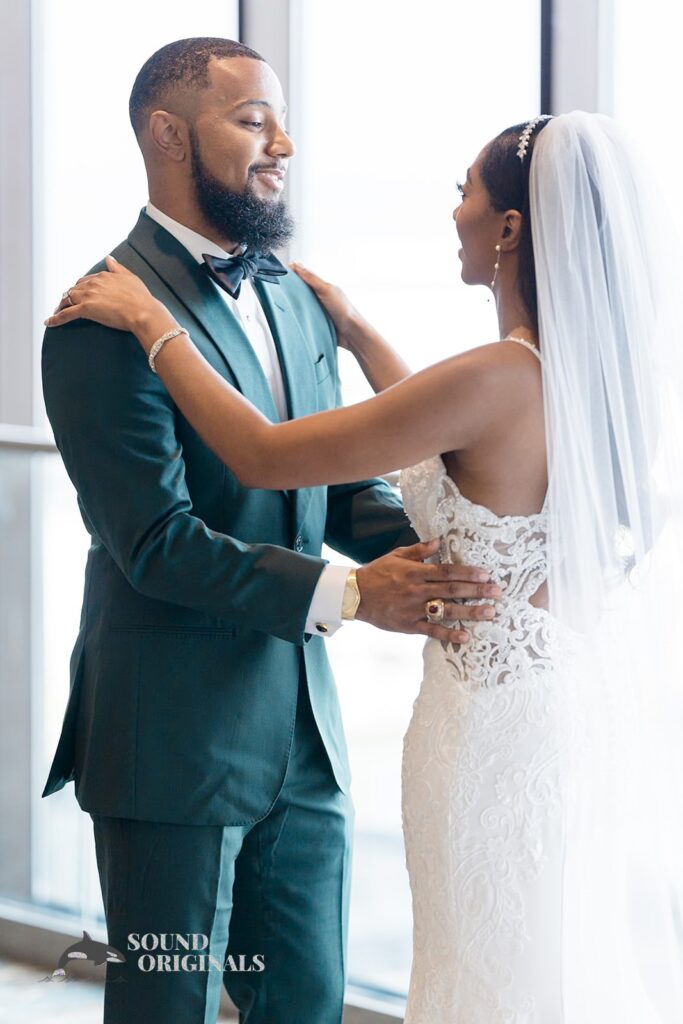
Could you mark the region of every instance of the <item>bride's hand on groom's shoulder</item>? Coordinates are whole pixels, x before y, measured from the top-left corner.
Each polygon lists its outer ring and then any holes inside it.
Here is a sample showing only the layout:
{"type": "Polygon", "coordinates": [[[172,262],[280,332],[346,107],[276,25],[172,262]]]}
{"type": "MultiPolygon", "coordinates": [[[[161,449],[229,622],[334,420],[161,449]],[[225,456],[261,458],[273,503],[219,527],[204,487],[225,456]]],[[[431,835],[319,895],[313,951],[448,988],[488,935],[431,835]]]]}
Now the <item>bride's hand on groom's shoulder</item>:
{"type": "Polygon", "coordinates": [[[314,292],[319,301],[327,311],[335,326],[338,346],[344,348],[352,350],[354,337],[363,321],[362,316],[349,300],[341,288],[332,284],[294,260],[290,265],[297,274],[314,292]]]}
{"type": "Polygon", "coordinates": [[[107,270],[80,278],[77,283],[66,291],[53,314],[44,321],[46,327],[58,327],[80,318],[89,319],[111,328],[136,333],[140,325],[147,317],[158,314],[164,307],[149,291],[141,279],[109,255],[105,259],[107,270]]]}

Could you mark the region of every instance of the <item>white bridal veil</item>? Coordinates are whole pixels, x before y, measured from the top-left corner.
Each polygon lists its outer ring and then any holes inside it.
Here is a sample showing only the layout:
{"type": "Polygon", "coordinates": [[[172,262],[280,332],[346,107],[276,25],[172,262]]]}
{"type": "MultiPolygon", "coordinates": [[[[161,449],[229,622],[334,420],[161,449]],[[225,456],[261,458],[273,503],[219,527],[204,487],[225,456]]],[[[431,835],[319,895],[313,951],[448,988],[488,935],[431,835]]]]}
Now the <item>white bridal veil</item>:
{"type": "Polygon", "coordinates": [[[535,255],[549,470],[550,611],[566,628],[559,654],[573,712],[573,737],[567,747],[566,882],[563,910],[565,959],[563,990],[568,1024],[681,1024],[683,1017],[683,321],[683,285],[673,224],[663,208],[654,175],[623,129],[606,116],[576,112],[548,120],[535,141],[530,168],[531,224],[535,255]]]}

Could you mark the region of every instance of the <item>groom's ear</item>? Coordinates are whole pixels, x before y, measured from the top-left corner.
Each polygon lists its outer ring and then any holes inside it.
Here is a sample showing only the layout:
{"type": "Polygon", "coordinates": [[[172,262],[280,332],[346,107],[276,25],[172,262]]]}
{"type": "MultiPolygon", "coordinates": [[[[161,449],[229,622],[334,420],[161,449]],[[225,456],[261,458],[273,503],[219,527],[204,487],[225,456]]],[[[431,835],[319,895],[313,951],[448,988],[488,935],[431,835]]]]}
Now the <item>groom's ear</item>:
{"type": "Polygon", "coordinates": [[[189,133],[186,121],[177,115],[163,110],[156,110],[151,113],[149,119],[149,132],[154,148],[165,156],[176,162],[182,162],[189,154],[189,133]]]}
{"type": "Polygon", "coordinates": [[[502,250],[505,252],[512,252],[517,248],[520,242],[523,218],[519,211],[513,210],[508,210],[505,215],[505,221],[502,233],[502,250]]]}

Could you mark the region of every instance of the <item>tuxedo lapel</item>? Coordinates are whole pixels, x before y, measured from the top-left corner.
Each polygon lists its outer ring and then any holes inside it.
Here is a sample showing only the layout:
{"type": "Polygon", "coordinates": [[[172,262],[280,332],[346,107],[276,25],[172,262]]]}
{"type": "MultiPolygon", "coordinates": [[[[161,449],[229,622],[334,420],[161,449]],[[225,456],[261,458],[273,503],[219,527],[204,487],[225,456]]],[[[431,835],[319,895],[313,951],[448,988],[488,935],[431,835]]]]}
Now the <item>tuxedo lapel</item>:
{"type": "Polygon", "coordinates": [[[232,313],[203,268],[172,235],[143,212],[128,240],[133,249],[142,257],[198,322],[213,347],[217,351],[239,390],[272,422],[278,422],[279,418],[270,388],[254,350],[236,317],[232,313]]]}
{"type": "MultiPolygon", "coordinates": [[[[317,388],[314,365],[314,356],[291,309],[284,288],[255,280],[254,285],[268,321],[278,353],[286,390],[290,418],[297,418],[317,412],[317,388]]],[[[309,487],[294,491],[297,532],[303,523],[313,491],[309,487]]]]}
{"type": "MultiPolygon", "coordinates": [[[[279,417],[267,379],[250,342],[239,323],[204,270],[181,243],[143,211],[128,239],[130,245],[160,278],[200,326],[209,343],[220,356],[229,377],[243,394],[272,422],[279,422],[279,417]]],[[[314,355],[290,307],[284,288],[255,280],[254,285],[268,321],[278,353],[282,370],[290,418],[297,418],[317,411],[317,387],[314,366],[314,355]]],[[[302,525],[313,491],[305,488],[284,493],[293,503],[297,534],[302,525]]],[[[202,339],[199,349],[208,343],[202,339]]]]}

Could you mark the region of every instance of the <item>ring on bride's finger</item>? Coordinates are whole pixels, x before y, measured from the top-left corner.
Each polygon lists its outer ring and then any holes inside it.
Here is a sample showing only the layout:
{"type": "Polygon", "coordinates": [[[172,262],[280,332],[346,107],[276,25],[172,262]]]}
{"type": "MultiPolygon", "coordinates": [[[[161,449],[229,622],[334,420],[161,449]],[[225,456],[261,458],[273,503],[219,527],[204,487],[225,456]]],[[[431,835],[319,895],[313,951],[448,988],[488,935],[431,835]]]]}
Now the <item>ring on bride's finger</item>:
{"type": "Polygon", "coordinates": [[[63,293],[62,298],[62,300],[68,300],[69,305],[73,305],[75,304],[72,298],[70,293],[72,289],[68,289],[63,293]]]}
{"type": "Polygon", "coordinates": [[[444,620],[445,602],[441,599],[433,599],[426,602],[425,608],[427,621],[431,623],[440,623],[444,620]]]}

